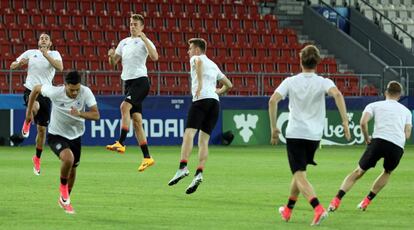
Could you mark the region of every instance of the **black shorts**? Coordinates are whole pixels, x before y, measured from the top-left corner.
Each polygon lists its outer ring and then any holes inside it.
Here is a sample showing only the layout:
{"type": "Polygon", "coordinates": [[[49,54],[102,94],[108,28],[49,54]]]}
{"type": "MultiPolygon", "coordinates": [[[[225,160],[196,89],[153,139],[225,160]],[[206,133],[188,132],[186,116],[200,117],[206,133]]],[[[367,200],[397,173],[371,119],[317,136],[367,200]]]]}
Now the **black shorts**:
{"type": "Polygon", "coordinates": [[[133,106],[130,111],[130,115],[137,112],[142,114],[142,103],[144,99],[145,99],[149,92],[150,87],[148,77],[140,77],[140,78],[128,80],[125,81],[125,94],[126,96],[124,100],[125,101],[129,103],[133,106]]]}
{"type": "Polygon", "coordinates": [[[373,138],[371,142],[367,147],[359,162],[359,166],[362,170],[366,171],[370,168],[375,167],[377,162],[382,158],[384,158],[383,166],[386,171],[391,172],[397,167],[404,152],[404,150],[400,147],[391,142],[378,138],[373,138]]]}
{"type": "MultiPolygon", "coordinates": [[[[47,127],[50,121],[51,104],[51,100],[50,99],[39,94],[36,100],[37,100],[40,106],[40,107],[37,113],[34,117],[34,122],[38,125],[47,127]]],[[[23,98],[24,100],[24,105],[26,106],[28,105],[29,97],[31,92],[32,91],[26,88],[24,92],[23,98]]]]}
{"type": "Polygon", "coordinates": [[[302,139],[297,139],[287,138],[286,141],[288,159],[292,174],[293,174],[297,171],[306,171],[307,164],[317,165],[314,160],[314,156],[316,151],[319,146],[319,141],[315,141],[302,139]]]}
{"type": "Polygon", "coordinates": [[[206,133],[210,135],[216,124],[218,119],[220,106],[218,101],[214,99],[204,99],[193,102],[189,110],[186,124],[186,128],[193,128],[199,130],[201,130],[206,133]]]}
{"type": "Polygon", "coordinates": [[[75,138],[77,139],[70,140],[64,137],[58,135],[48,134],[48,136],[47,140],[50,147],[55,154],[59,157],[61,152],[65,149],[69,148],[72,152],[74,156],[74,162],[72,167],[76,167],[78,166],[80,162],[81,152],[81,137],[75,138]]]}

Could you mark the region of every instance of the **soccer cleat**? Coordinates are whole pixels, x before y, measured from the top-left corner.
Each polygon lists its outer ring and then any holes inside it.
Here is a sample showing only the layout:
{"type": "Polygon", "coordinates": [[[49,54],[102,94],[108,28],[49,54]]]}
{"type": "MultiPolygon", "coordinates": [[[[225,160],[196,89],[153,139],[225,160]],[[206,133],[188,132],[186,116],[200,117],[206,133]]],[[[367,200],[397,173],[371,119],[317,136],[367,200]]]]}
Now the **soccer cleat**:
{"type": "Polygon", "coordinates": [[[68,185],[62,185],[61,183],[60,188],[60,195],[64,203],[67,202],[65,203],[70,203],[70,201],[68,189],[68,185]]]}
{"type": "Polygon", "coordinates": [[[141,163],[141,164],[138,169],[139,172],[141,172],[145,170],[147,168],[155,164],[155,162],[153,158],[144,158],[141,163]]]}
{"type": "Polygon", "coordinates": [[[341,201],[338,197],[334,197],[329,205],[328,210],[329,212],[333,212],[339,208],[341,201]]]}
{"type": "Polygon", "coordinates": [[[366,197],[358,204],[357,208],[362,209],[360,210],[365,211],[369,204],[370,204],[371,200],[370,200],[366,197]]]}
{"type": "Polygon", "coordinates": [[[32,158],[33,164],[33,171],[35,175],[39,176],[40,174],[40,160],[41,162],[40,158],[38,158],[35,154],[32,158]]]}
{"type": "Polygon", "coordinates": [[[24,121],[22,129],[22,135],[24,138],[28,138],[30,133],[30,126],[31,122],[28,122],[24,121]]]}
{"type": "Polygon", "coordinates": [[[291,209],[286,206],[282,206],[278,208],[280,209],[278,210],[280,214],[282,219],[287,222],[289,221],[291,216],[292,210],[293,209],[291,209]]]}
{"type": "Polygon", "coordinates": [[[63,196],[59,196],[58,203],[61,208],[63,208],[66,213],[71,214],[75,214],[75,212],[69,200],[65,200],[61,197],[63,196]]]}
{"type": "Polygon", "coordinates": [[[125,153],[126,147],[126,146],[119,143],[119,141],[116,141],[115,143],[111,145],[107,145],[106,148],[107,150],[116,151],[119,153],[121,153],[121,154],[125,153]]]}
{"type": "Polygon", "coordinates": [[[169,181],[168,185],[171,186],[177,184],[180,180],[189,175],[189,169],[188,171],[187,167],[182,168],[184,169],[178,169],[176,173],[173,178],[169,181]]]}
{"type": "Polygon", "coordinates": [[[191,183],[186,190],[186,194],[191,194],[195,192],[200,184],[201,184],[203,180],[202,173],[198,173],[200,174],[197,174],[194,178],[191,183]]]}
{"type": "Polygon", "coordinates": [[[315,208],[313,222],[312,220],[311,226],[319,225],[324,219],[328,217],[328,212],[320,205],[315,208]]]}

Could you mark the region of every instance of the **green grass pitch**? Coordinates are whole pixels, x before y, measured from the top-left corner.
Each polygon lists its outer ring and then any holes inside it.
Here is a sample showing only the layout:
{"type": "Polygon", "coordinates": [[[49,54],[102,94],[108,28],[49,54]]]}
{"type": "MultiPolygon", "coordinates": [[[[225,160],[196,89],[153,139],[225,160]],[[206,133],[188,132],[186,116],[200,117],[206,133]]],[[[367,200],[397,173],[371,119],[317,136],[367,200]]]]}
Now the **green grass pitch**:
{"type": "MultiPolygon", "coordinates": [[[[31,158],[34,152],[34,147],[0,147],[0,229],[238,229],[308,229],[313,217],[312,209],[301,195],[289,223],[283,222],[276,209],[286,203],[291,176],[284,146],[280,145],[275,147],[268,146],[228,147],[212,147],[204,174],[204,181],[193,195],[186,195],[185,190],[191,181],[197,164],[197,154],[195,148],[189,163],[190,175],[171,188],[166,184],[174,174],[178,166],[180,148],[176,146],[172,147],[150,147],[151,152],[156,161],[155,165],[142,173],[136,171],[142,156],[138,147],[129,146],[126,153],[122,155],[106,151],[103,147],[84,147],[75,185],[71,198],[76,215],[66,215],[57,204],[59,179],[59,161],[49,148],[43,152],[41,176],[33,176],[31,158]]],[[[414,146],[408,146],[399,166],[392,176],[389,184],[374,200],[365,213],[357,210],[356,206],[368,192],[373,181],[382,170],[382,160],[361,179],[345,197],[339,210],[331,214],[321,225],[319,229],[413,229],[414,200],[412,195],[414,190],[414,146]]],[[[325,147],[319,150],[316,157],[317,167],[308,166],[308,177],[315,188],[319,199],[326,208],[336,193],[344,177],[355,168],[364,146],[354,147],[325,147]]]]}

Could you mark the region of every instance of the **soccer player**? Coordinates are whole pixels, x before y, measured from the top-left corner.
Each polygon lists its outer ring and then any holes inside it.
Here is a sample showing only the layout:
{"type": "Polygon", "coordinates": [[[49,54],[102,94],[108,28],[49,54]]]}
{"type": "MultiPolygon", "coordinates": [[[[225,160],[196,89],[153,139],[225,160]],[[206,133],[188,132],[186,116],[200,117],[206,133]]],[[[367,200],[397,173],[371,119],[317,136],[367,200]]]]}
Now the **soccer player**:
{"type": "Polygon", "coordinates": [[[411,134],[412,124],[412,114],[407,108],[398,102],[402,92],[402,85],[394,80],[388,83],[385,93],[386,100],[368,104],[364,110],[360,122],[361,127],[367,147],[364,153],[359,160],[359,164],[356,169],[349,174],[344,180],[337,194],[332,200],[328,209],[333,212],[340,207],[341,200],[344,196],[352,187],[365,173],[369,169],[376,166],[376,163],[382,158],[384,158],[383,166],[384,170],[375,180],[368,195],[359,203],[357,207],[364,211],[375,197],[387,183],[393,170],[397,168],[404,151],[405,140],[409,138],[411,134]],[[371,140],[368,130],[368,122],[374,117],[374,129],[371,140]]]}
{"type": "Polygon", "coordinates": [[[208,144],[210,135],[216,124],[219,114],[219,96],[225,93],[232,88],[232,83],[220,70],[217,65],[206,56],[206,41],[201,38],[193,38],[188,41],[189,47],[188,52],[190,59],[192,86],[192,91],[193,101],[188,113],[186,127],[183,138],[181,150],[181,159],[179,164],[179,168],[173,178],[169,181],[168,185],[172,186],[190,174],[187,168],[187,163],[193,147],[193,139],[199,129],[198,143],[199,149],[199,163],[194,178],[185,193],[190,194],[196,191],[203,179],[202,173],[208,156],[208,144]],[[224,85],[220,88],[216,89],[217,80],[224,85]]]}
{"type": "Polygon", "coordinates": [[[72,71],[67,74],[65,78],[65,84],[61,86],[57,87],[47,84],[34,86],[29,97],[28,106],[26,113],[26,122],[30,121],[32,117],[31,109],[34,107],[35,101],[39,94],[49,98],[52,102],[51,120],[48,132],[48,143],[53,152],[58,156],[61,161],[60,176],[60,195],[57,203],[64,209],[66,213],[72,214],[75,212],[72,206],[69,196],[74,186],[76,175],[76,169],[79,164],[81,155],[81,137],[84,133],[85,127],[84,123],[85,119],[98,120],[100,116],[95,98],[91,90],[87,87],[80,84],[82,78],[77,71],[72,71]]]}
{"type": "Polygon", "coordinates": [[[136,138],[141,148],[144,158],[138,169],[139,173],[143,171],[147,168],[155,163],[154,159],[150,155],[142,122],[142,103],[148,94],[150,89],[146,65],[146,61],[148,56],[154,61],[158,60],[158,54],[154,45],[146,36],[143,32],[144,26],[144,17],[139,14],[133,14],[130,19],[130,30],[131,36],[122,40],[118,45],[115,51],[112,47],[108,52],[109,64],[115,66],[122,58],[122,64],[123,68],[121,77],[125,82],[125,98],[120,107],[122,120],[121,125],[121,133],[119,139],[114,144],[105,146],[109,150],[116,151],[120,153],[124,153],[126,149],[124,142],[129,129],[130,122],[132,117],[136,138]]]}
{"type": "Polygon", "coordinates": [[[318,225],[323,219],[327,217],[327,212],[319,202],[314,190],[307,178],[306,169],[308,164],[316,165],[314,157],[323,133],[326,112],[325,103],[325,94],[333,96],[341,117],[345,136],[347,140],[351,139],[348,124],[345,101],[341,93],[335,85],[332,80],[319,76],[315,73],[316,67],[320,60],[319,50],[314,45],[308,45],[301,50],[300,54],[300,58],[302,73],[285,79],[274,92],[269,101],[269,111],[271,134],[271,144],[277,144],[280,132],[279,128],[276,126],[277,114],[277,106],[280,101],[288,96],[289,98],[289,119],[286,131],[286,142],[288,159],[291,171],[293,175],[290,187],[290,196],[286,205],[279,208],[279,212],[283,220],[289,221],[292,211],[300,193],[309,201],[314,210],[314,217],[311,225],[318,225]]]}
{"type": "MultiPolygon", "coordinates": [[[[11,64],[10,69],[13,70],[21,68],[26,65],[28,65],[27,77],[24,85],[25,89],[23,98],[26,106],[27,106],[29,96],[33,87],[40,84],[45,85],[52,85],[52,81],[56,70],[61,71],[63,70],[62,58],[59,52],[54,50],[50,50],[52,43],[49,35],[45,33],[42,33],[39,38],[38,45],[38,49],[31,49],[26,51],[22,54],[11,64]]],[[[40,95],[35,102],[32,110],[34,121],[37,125],[36,148],[36,154],[32,157],[34,173],[36,175],[40,175],[41,156],[46,137],[46,127],[48,126],[50,118],[50,100],[40,95]]],[[[29,136],[30,126],[32,119],[24,122],[22,130],[22,135],[25,139],[29,136]]]]}

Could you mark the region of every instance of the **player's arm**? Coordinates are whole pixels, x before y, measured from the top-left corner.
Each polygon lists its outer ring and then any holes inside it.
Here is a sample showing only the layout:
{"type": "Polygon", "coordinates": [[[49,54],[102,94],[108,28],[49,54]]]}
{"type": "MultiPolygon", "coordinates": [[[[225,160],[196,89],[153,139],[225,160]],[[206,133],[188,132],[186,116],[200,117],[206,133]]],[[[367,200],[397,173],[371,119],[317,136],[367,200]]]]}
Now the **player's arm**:
{"type": "Polygon", "coordinates": [[[26,122],[29,123],[32,119],[32,112],[34,104],[38,96],[41,92],[42,85],[36,85],[32,90],[29,96],[28,105],[27,104],[26,115],[26,122]]]}
{"type": "Polygon", "coordinates": [[[72,107],[70,113],[72,114],[70,115],[76,116],[89,120],[99,120],[100,118],[100,114],[97,105],[94,105],[88,108],[90,109],[87,111],[78,111],[76,108],[72,107]]]}
{"type": "Polygon", "coordinates": [[[23,58],[19,61],[17,61],[17,60],[11,63],[10,68],[12,70],[19,69],[25,65],[29,63],[28,62],[29,60],[25,58],[23,58]]]}
{"type": "Polygon", "coordinates": [[[406,124],[405,127],[405,131],[404,129],[406,139],[409,139],[411,135],[412,125],[410,124],[406,124]]]}
{"type": "Polygon", "coordinates": [[[202,73],[202,60],[198,57],[196,57],[194,61],[195,61],[196,77],[197,77],[198,85],[196,93],[196,97],[199,97],[201,92],[202,86],[203,88],[202,73]]]}
{"type": "Polygon", "coordinates": [[[364,112],[360,120],[360,124],[361,128],[365,141],[366,144],[370,144],[371,140],[370,136],[369,135],[368,126],[368,122],[371,120],[372,116],[370,113],[366,112],[364,112]]]}
{"type": "Polygon", "coordinates": [[[216,90],[216,93],[219,95],[221,95],[225,93],[230,90],[233,86],[232,82],[225,76],[223,76],[223,78],[218,81],[222,84],[222,87],[216,90]]]}
{"type": "Polygon", "coordinates": [[[159,57],[159,56],[156,49],[152,46],[150,42],[146,36],[145,33],[141,32],[141,34],[139,35],[144,43],[148,51],[148,56],[152,59],[150,60],[157,61],[159,57]]]}
{"type": "Polygon", "coordinates": [[[115,53],[115,49],[113,48],[111,48],[108,52],[108,61],[111,66],[115,66],[121,59],[121,56],[115,53]]]}
{"type": "Polygon", "coordinates": [[[335,101],[337,107],[339,111],[341,117],[342,123],[344,130],[345,138],[349,141],[351,138],[349,127],[349,123],[347,113],[346,106],[344,98],[342,94],[338,89],[337,87],[333,87],[328,90],[328,95],[333,97],[335,101]]]}
{"type": "Polygon", "coordinates": [[[49,50],[45,47],[41,47],[40,50],[41,51],[43,55],[55,69],[59,71],[63,71],[63,64],[61,60],[57,60],[52,58],[47,51],[49,50]]]}
{"type": "Polygon", "coordinates": [[[278,143],[280,130],[277,128],[276,124],[277,118],[278,104],[282,99],[283,98],[281,94],[275,91],[269,100],[269,116],[271,132],[271,144],[274,145],[278,143]]]}

